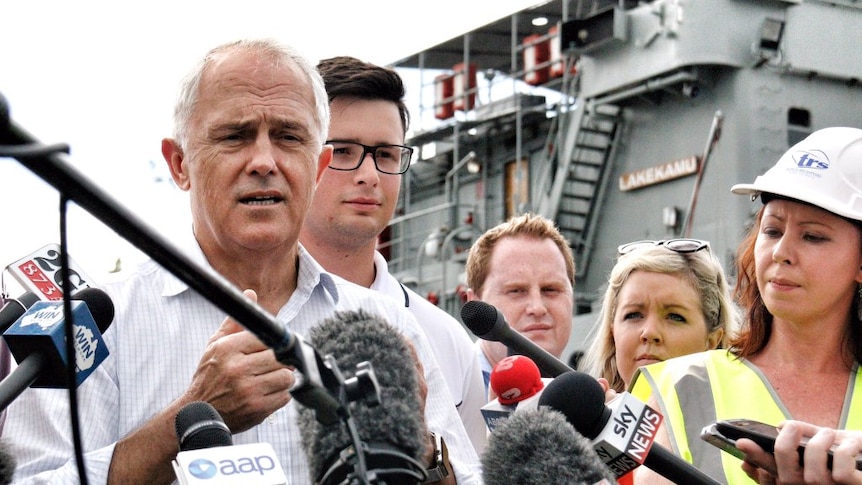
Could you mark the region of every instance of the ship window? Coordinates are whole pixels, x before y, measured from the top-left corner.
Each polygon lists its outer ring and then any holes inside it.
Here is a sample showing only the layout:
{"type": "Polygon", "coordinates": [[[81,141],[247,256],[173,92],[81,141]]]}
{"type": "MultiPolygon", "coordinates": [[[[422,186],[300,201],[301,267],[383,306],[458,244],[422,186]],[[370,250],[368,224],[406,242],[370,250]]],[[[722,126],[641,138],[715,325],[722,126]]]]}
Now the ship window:
{"type": "Polygon", "coordinates": [[[808,136],[812,132],[811,125],[811,118],[810,111],[806,109],[791,107],[788,111],[788,124],[787,137],[788,147],[792,146],[808,136]]]}

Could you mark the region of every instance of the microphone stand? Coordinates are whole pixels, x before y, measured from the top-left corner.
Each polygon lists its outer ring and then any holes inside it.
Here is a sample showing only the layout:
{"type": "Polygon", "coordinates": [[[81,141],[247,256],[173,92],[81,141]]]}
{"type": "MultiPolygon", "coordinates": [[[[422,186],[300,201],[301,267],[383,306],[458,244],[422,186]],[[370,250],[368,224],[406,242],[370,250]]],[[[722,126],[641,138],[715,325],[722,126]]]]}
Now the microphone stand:
{"type": "Polygon", "coordinates": [[[349,412],[349,402],[364,400],[365,406],[374,407],[381,403],[380,388],[372,364],[366,361],[357,364],[355,376],[345,380],[333,355],[326,355],[324,364],[331,369],[339,383],[338,397],[343,409],[342,420],[352,444],[339,452],[331,466],[321,472],[315,483],[322,485],[385,485],[389,483],[423,483],[427,478],[427,474],[423,466],[416,460],[392,446],[378,444],[376,448],[361,439],[354,419],[349,412]]]}
{"type": "Polygon", "coordinates": [[[69,153],[67,144],[44,145],[9,118],[6,100],[0,93],[0,157],[14,157],[24,166],[58,190],[63,196],[76,203],[153,259],[221,310],[239,322],[275,351],[276,357],[281,363],[295,367],[303,375],[290,393],[300,403],[315,410],[320,422],[333,423],[338,420],[341,405],[332,394],[338,385],[338,378],[325,366],[316,349],[302,337],[286,330],[257,304],[248,300],[225,279],[209,271],[205,271],[108,194],[93,183],[61,157],[61,153],[69,153]]]}

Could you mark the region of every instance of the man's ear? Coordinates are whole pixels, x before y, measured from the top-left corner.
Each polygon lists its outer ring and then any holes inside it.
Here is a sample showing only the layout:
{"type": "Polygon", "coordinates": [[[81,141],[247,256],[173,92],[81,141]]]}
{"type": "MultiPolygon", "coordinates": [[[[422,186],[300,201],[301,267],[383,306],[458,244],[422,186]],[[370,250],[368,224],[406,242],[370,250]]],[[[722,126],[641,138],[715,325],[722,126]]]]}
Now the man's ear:
{"type": "Polygon", "coordinates": [[[331,161],[333,150],[332,145],[324,145],[320,153],[318,160],[316,183],[319,183],[325,171],[328,167],[331,161]]]}
{"type": "Polygon", "coordinates": [[[182,190],[187,191],[190,187],[189,177],[187,171],[187,167],[184,162],[185,158],[182,148],[177,144],[175,140],[168,138],[163,139],[161,148],[163,156],[168,166],[172,178],[177,186],[182,190]]]}

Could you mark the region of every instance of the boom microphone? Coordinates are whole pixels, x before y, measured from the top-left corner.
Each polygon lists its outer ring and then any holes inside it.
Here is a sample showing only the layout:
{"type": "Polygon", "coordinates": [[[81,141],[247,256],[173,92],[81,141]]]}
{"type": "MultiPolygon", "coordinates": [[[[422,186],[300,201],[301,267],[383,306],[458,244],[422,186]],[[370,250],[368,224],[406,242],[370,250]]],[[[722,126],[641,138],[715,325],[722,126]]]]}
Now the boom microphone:
{"type": "Polygon", "coordinates": [[[180,451],[172,464],[179,483],[183,485],[206,483],[210,485],[283,485],[288,482],[271,444],[259,443],[233,446],[231,432],[216,409],[207,402],[197,401],[187,404],[179,411],[175,419],[175,424],[180,451]]]}
{"type": "Polygon", "coordinates": [[[353,483],[356,479],[361,483],[420,483],[426,478],[425,467],[420,464],[427,442],[419,391],[419,378],[416,358],[405,336],[378,317],[361,310],[340,312],[316,325],[309,333],[309,341],[321,354],[336,359],[337,367],[347,376],[354,369],[365,368],[365,362],[370,363],[379,386],[379,405],[361,400],[349,403],[347,413],[353,417],[356,433],[363,443],[355,444],[349,428],[343,423],[324,424],[316,419],[311,409],[299,406],[298,423],[313,482],[322,484],[353,483]]]}
{"type": "Polygon", "coordinates": [[[561,412],[577,431],[592,440],[594,449],[605,465],[619,477],[627,473],[641,464],[677,484],[715,485],[719,483],[668,450],[653,442],[663,416],[627,392],[620,393],[606,406],[604,402],[605,392],[595,378],[583,372],[570,372],[559,376],[547,385],[539,401],[539,406],[547,406],[561,412]]]}
{"type": "Polygon", "coordinates": [[[509,326],[504,317],[495,307],[482,301],[468,301],[461,309],[461,319],[474,335],[484,340],[501,342],[514,351],[529,357],[536,363],[541,370],[543,375],[554,377],[564,373],[574,371],[570,367],[548,352],[509,326]]]}
{"type": "Polygon", "coordinates": [[[547,407],[517,412],[500,424],[495,432],[491,434],[481,460],[483,467],[483,480],[485,485],[545,485],[557,483],[576,485],[587,485],[616,483],[614,476],[604,465],[586,438],[579,434],[561,413],[547,407]]]}
{"type": "MultiPolygon", "coordinates": [[[[62,301],[37,301],[4,332],[3,336],[18,365],[14,371],[0,383],[0,409],[4,409],[22,392],[29,387],[66,388],[67,360],[65,337],[64,305],[62,301]]],[[[111,325],[114,314],[114,306],[108,294],[98,288],[87,288],[77,292],[71,302],[75,341],[76,386],[85,380],[107,356],[108,351],[100,335],[111,325]]]]}

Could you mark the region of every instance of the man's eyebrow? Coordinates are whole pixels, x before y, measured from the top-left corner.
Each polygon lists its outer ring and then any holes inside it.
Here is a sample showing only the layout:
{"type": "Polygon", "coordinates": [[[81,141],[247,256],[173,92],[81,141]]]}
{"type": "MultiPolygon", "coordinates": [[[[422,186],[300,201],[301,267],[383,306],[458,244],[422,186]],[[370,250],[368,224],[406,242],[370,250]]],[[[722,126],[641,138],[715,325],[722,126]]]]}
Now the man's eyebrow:
{"type": "Polygon", "coordinates": [[[232,132],[248,130],[252,126],[252,122],[228,122],[216,124],[210,127],[209,132],[213,133],[224,132],[232,132]]]}

